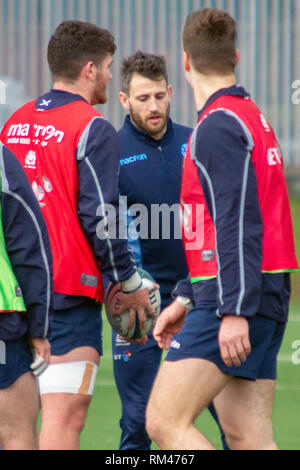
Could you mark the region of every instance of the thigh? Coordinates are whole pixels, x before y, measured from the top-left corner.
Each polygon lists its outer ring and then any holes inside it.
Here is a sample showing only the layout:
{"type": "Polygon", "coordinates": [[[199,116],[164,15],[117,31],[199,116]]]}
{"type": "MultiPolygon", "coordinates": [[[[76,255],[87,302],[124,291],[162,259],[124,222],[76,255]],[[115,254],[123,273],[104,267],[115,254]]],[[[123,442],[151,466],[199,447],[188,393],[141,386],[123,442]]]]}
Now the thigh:
{"type": "Polygon", "coordinates": [[[99,356],[96,350],[92,348],[77,348],[62,356],[51,356],[51,363],[38,379],[40,389],[42,413],[42,424],[47,426],[60,423],[61,426],[67,426],[71,423],[78,423],[79,429],[85,420],[87,411],[92,398],[98,369],[99,356]]]}
{"type": "Polygon", "coordinates": [[[35,432],[35,428],[39,410],[39,399],[37,383],[35,378],[31,372],[27,372],[19,377],[12,385],[7,388],[0,390],[0,413],[1,417],[0,424],[0,440],[4,441],[17,438],[23,435],[22,439],[26,440],[28,436],[34,436],[35,432]]]}
{"type": "Polygon", "coordinates": [[[87,411],[92,398],[92,395],[85,395],[66,393],[55,393],[47,394],[41,394],[42,421],[42,425],[58,425],[68,427],[71,423],[78,422],[80,427],[85,420],[87,411]]]}
{"type": "Polygon", "coordinates": [[[232,438],[239,441],[243,440],[252,446],[258,449],[262,446],[269,445],[273,442],[272,417],[272,413],[275,390],[275,380],[256,379],[256,381],[234,378],[218,395],[214,400],[214,404],[216,409],[222,426],[229,440],[232,438]]]}
{"type": "Polygon", "coordinates": [[[193,422],[202,411],[211,403],[213,399],[230,381],[231,377],[224,374],[218,369],[216,365],[209,361],[195,358],[191,358],[171,362],[165,361],[161,367],[156,378],[150,397],[148,408],[148,416],[158,417],[171,423],[182,422],[189,423],[193,422]]]}
{"type": "Polygon", "coordinates": [[[75,395],[93,395],[100,359],[99,353],[96,349],[89,347],[76,348],[61,356],[55,356],[51,355],[50,359],[50,363],[46,369],[38,378],[40,395],[49,395],[47,403],[54,402],[54,395],[64,396],[66,394],[75,395]]]}

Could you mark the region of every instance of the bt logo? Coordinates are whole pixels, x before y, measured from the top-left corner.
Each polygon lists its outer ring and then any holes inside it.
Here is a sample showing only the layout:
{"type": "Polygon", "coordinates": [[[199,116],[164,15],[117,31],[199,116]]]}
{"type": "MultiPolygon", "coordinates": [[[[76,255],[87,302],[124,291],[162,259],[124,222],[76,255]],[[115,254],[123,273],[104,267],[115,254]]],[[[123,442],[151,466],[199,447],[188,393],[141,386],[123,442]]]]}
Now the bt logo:
{"type": "Polygon", "coordinates": [[[129,362],[132,356],[132,353],[130,351],[126,351],[122,354],[120,354],[114,355],[114,360],[122,360],[124,362],[129,362]]]}
{"type": "Polygon", "coordinates": [[[131,352],[127,351],[126,352],[122,354],[122,360],[125,362],[129,362],[131,358],[132,355],[131,352]]]}

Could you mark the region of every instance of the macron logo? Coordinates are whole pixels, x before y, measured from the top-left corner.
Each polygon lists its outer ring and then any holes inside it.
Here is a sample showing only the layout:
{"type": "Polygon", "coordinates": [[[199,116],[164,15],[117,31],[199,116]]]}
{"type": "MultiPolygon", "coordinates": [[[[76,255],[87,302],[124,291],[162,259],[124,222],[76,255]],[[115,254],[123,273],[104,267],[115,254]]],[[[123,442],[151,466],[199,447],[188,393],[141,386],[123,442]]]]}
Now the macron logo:
{"type": "Polygon", "coordinates": [[[132,156],[122,159],[120,159],[120,165],[122,166],[126,165],[140,161],[147,160],[147,158],[148,158],[146,154],[142,154],[138,155],[132,156]]]}

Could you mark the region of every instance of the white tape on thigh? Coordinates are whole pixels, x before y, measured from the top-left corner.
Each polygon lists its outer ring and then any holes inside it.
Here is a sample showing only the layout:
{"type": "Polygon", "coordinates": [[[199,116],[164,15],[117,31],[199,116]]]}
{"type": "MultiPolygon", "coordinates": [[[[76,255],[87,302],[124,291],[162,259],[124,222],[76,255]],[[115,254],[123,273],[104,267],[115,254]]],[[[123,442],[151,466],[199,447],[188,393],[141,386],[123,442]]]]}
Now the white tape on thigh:
{"type": "Polygon", "coordinates": [[[68,393],[75,394],[92,395],[94,389],[98,367],[95,363],[84,361],[78,361],[76,362],[70,362],[54,364],[50,364],[47,368],[38,378],[40,394],[55,393],[68,393]]]}

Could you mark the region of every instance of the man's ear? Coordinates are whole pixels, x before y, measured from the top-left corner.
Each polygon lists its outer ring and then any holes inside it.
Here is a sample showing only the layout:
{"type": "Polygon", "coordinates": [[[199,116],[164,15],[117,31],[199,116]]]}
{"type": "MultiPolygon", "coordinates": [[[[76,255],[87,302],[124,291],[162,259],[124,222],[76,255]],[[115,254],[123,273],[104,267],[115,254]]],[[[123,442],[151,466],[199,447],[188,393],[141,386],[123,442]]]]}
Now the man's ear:
{"type": "Polygon", "coordinates": [[[169,84],[167,89],[168,91],[169,102],[170,100],[171,102],[173,92],[173,88],[172,85],[169,84]]]}
{"type": "Polygon", "coordinates": [[[236,50],[235,55],[235,67],[238,65],[240,57],[240,54],[238,50],[236,50]]]}
{"type": "Polygon", "coordinates": [[[186,51],[183,51],[182,55],[184,72],[187,82],[191,85],[192,85],[191,70],[191,64],[190,60],[189,55],[186,51]]]}
{"type": "Polygon", "coordinates": [[[190,61],[188,53],[185,51],[183,51],[182,55],[184,70],[186,72],[190,72],[190,61]]]}
{"type": "Polygon", "coordinates": [[[120,92],[119,95],[120,102],[123,108],[127,111],[130,109],[129,100],[127,96],[124,92],[120,92]]]}
{"type": "Polygon", "coordinates": [[[95,79],[97,74],[97,70],[95,65],[94,62],[91,61],[87,63],[86,64],[82,69],[81,74],[86,78],[93,80],[95,79]]]}

